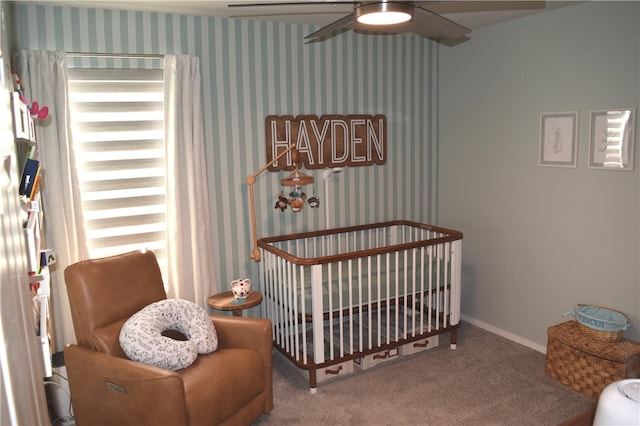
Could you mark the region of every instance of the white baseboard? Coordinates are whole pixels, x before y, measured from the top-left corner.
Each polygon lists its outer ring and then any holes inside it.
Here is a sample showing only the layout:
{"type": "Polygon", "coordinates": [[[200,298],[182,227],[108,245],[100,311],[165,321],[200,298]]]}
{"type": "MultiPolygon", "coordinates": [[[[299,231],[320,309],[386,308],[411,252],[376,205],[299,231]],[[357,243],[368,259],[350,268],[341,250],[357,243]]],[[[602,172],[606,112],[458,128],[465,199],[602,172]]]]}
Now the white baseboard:
{"type": "Polygon", "coordinates": [[[546,346],[543,346],[529,340],[525,339],[520,336],[511,333],[496,327],[492,325],[468,316],[462,314],[461,319],[466,322],[500,336],[510,340],[528,347],[539,352],[546,354],[546,346]]]}

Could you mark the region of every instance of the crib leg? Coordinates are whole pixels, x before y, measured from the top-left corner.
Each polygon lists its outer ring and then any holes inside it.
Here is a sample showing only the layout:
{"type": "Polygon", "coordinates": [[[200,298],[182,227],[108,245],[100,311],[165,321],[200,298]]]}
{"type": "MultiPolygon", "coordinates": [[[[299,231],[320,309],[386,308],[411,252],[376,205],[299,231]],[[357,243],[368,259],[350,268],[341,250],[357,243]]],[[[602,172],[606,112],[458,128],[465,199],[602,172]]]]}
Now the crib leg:
{"type": "Polygon", "coordinates": [[[310,369],[309,371],[309,375],[310,393],[314,395],[317,391],[317,381],[316,370],[314,369],[310,369]]]}
{"type": "Polygon", "coordinates": [[[456,349],[457,339],[457,329],[453,329],[450,334],[450,349],[456,349]]]}

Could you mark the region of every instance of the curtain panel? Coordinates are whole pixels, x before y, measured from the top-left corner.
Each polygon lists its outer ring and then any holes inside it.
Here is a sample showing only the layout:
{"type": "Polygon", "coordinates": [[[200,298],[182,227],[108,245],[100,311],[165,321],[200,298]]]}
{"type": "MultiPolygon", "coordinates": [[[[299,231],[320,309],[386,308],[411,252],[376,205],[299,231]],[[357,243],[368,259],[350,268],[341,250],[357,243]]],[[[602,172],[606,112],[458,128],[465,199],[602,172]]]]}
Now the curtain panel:
{"type": "MultiPolygon", "coordinates": [[[[213,253],[202,125],[201,98],[201,78],[199,68],[199,58],[186,55],[166,55],[165,60],[165,136],[167,179],[167,213],[168,297],[190,300],[206,308],[208,297],[219,291],[213,268],[213,253]]],[[[67,58],[65,52],[23,51],[17,53],[14,59],[14,68],[23,81],[24,94],[27,98],[48,106],[51,112],[49,118],[37,126],[38,154],[46,174],[42,184],[43,208],[46,217],[45,238],[47,247],[55,248],[58,258],[56,267],[52,270],[52,289],[51,293],[53,332],[52,350],[61,351],[65,345],[76,341],[63,275],[66,266],[89,257],[84,226],[81,198],[74,154],[69,109],[67,58]]]]}
{"type": "Polygon", "coordinates": [[[66,266],[88,256],[81,204],[81,196],[78,183],[68,107],[68,89],[67,58],[65,52],[39,51],[29,51],[21,50],[14,59],[14,68],[22,80],[24,93],[29,102],[37,101],[49,107],[50,115],[45,121],[36,124],[36,132],[38,156],[43,165],[44,175],[41,186],[45,224],[45,243],[48,248],[55,248],[57,255],[57,264],[51,267],[51,320],[53,325],[52,348],[55,352],[63,350],[65,343],[75,343],[75,337],[63,274],[66,266]]]}
{"type": "Polygon", "coordinates": [[[220,290],[215,280],[213,261],[212,232],[209,205],[203,134],[201,94],[201,79],[199,58],[187,55],[165,55],[165,138],[167,170],[172,172],[167,174],[167,222],[168,291],[169,297],[191,300],[206,308],[208,297],[220,290]]]}

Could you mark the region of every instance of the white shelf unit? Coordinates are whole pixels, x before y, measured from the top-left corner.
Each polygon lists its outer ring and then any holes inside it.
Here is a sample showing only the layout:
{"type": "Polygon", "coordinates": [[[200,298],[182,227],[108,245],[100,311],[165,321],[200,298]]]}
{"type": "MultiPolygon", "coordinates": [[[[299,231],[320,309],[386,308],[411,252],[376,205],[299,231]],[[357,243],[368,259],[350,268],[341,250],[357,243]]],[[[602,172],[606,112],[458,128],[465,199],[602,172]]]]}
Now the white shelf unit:
{"type": "MultiPolygon", "coordinates": [[[[32,196],[21,195],[21,203],[23,207],[24,221],[23,228],[28,258],[28,273],[31,289],[34,299],[34,331],[39,337],[42,347],[42,353],[45,370],[45,377],[52,377],[52,357],[49,335],[49,312],[50,290],[51,285],[49,271],[49,265],[55,263],[55,251],[42,248],[43,220],[43,215],[40,190],[34,176],[31,185],[35,185],[32,196]]],[[[33,120],[27,107],[21,100],[18,92],[11,92],[14,134],[16,139],[16,148],[19,164],[23,169],[28,158],[37,159],[37,145],[35,129],[33,120]]],[[[37,180],[41,179],[41,170],[37,180]]]]}

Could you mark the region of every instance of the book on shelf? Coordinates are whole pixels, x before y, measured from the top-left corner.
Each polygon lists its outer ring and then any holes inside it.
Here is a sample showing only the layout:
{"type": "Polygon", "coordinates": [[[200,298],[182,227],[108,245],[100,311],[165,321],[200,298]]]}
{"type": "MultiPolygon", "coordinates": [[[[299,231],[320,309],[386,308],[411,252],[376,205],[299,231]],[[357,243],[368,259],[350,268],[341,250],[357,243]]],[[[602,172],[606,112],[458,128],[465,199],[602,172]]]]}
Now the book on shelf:
{"type": "Polygon", "coordinates": [[[26,144],[25,156],[24,157],[26,163],[26,159],[33,159],[35,158],[36,148],[36,144],[32,142],[26,144]]]}
{"type": "Polygon", "coordinates": [[[28,257],[29,272],[36,274],[40,271],[40,261],[39,257],[40,245],[40,221],[39,212],[34,211],[29,214],[28,219],[24,226],[24,232],[28,257]]]}
{"type": "Polygon", "coordinates": [[[37,179],[40,173],[40,161],[30,158],[26,159],[25,164],[22,175],[21,180],[19,191],[19,195],[23,195],[32,198],[33,193],[36,186],[37,179]]]}
{"type": "Polygon", "coordinates": [[[33,201],[39,188],[42,176],[40,172],[36,176],[34,185],[32,187],[31,191],[28,195],[30,200],[33,201]]]}

